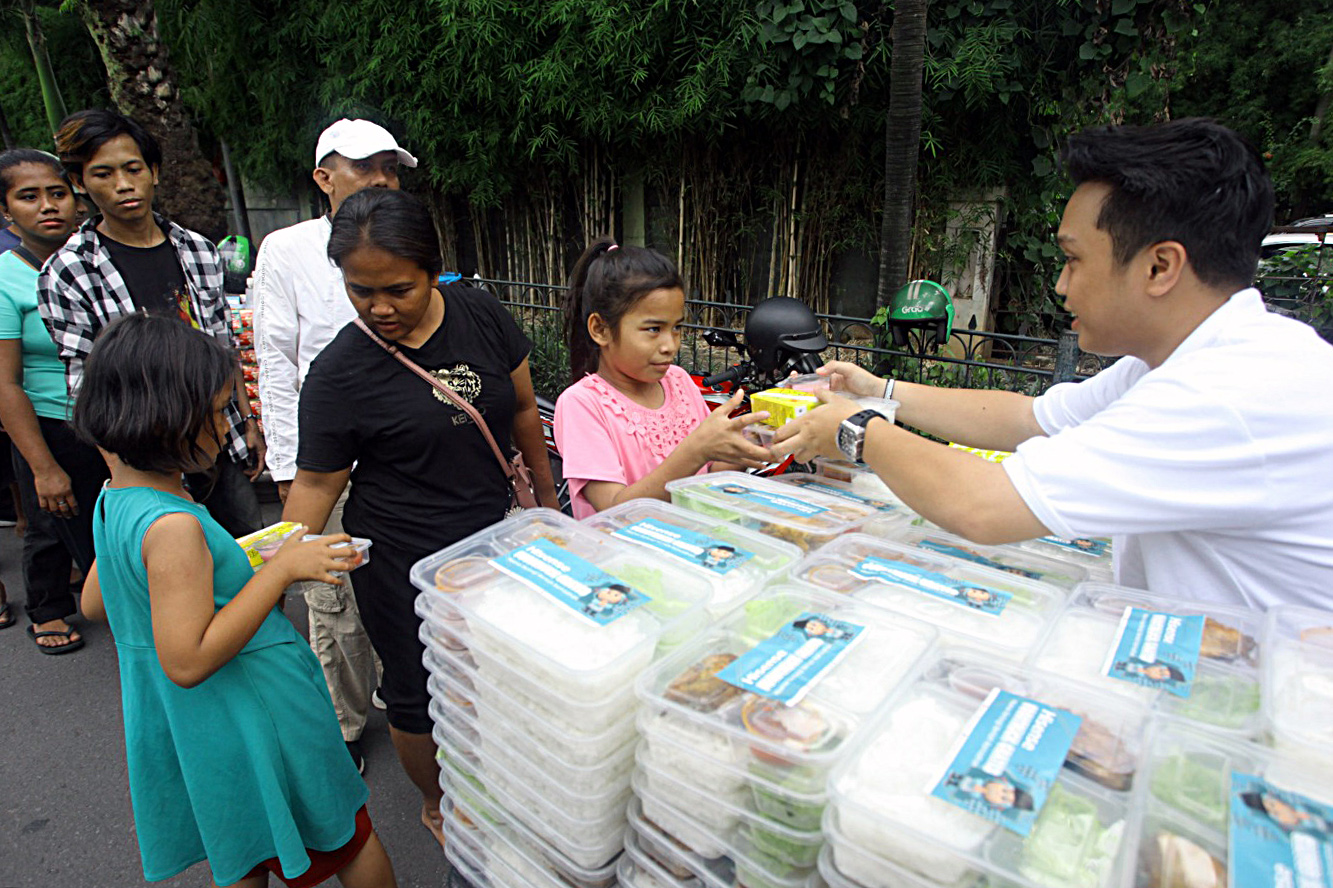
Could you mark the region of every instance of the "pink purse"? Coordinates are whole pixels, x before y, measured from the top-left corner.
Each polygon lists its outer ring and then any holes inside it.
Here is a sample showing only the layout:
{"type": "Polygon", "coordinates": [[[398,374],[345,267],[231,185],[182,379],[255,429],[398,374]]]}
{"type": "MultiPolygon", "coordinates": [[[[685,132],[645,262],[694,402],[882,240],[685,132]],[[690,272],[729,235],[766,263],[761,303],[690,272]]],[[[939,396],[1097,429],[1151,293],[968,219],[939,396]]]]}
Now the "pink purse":
{"type": "Polygon", "coordinates": [[[531,472],[526,465],[522,453],[516,450],[507,460],[480,414],[463,398],[401,353],[399,349],[377,335],[358,318],[353,321],[373,340],[406,367],[431,385],[471,418],[490,446],[511,488],[511,497],[507,514],[539,506],[531,472]]]}

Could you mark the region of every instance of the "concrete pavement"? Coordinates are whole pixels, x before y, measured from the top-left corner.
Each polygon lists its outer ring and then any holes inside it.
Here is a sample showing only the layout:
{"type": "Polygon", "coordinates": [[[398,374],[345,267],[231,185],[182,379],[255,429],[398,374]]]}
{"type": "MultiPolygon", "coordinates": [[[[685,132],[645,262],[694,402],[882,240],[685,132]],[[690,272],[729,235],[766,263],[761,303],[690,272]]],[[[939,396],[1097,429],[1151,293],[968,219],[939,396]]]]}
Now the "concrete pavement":
{"type": "MultiPolygon", "coordinates": [[[[87,643],[83,650],[59,657],[40,654],[27,634],[19,562],[21,542],[10,528],[0,528],[0,573],[21,624],[0,632],[0,888],[117,888],[144,885],[133,828],[127,781],[119,680],[114,645],[105,625],[79,622],[87,643]]],[[[363,740],[371,797],[368,809],[404,888],[445,888],[448,868],[442,852],[419,821],[420,797],[396,761],[383,713],[373,709],[363,740]]],[[[176,888],[208,888],[213,885],[207,864],[198,864],[175,878],[154,884],[176,888]]],[[[287,613],[304,633],[306,613],[303,601],[288,602],[287,613]]],[[[266,519],[276,520],[276,504],[265,504],[266,519]]]]}

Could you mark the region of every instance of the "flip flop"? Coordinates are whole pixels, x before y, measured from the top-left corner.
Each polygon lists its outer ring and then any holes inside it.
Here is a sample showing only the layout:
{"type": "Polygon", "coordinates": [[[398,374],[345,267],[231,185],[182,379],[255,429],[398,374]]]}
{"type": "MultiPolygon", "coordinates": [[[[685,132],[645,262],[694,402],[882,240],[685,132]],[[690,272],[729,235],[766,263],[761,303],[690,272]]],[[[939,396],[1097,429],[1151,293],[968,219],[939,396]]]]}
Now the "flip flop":
{"type": "Polygon", "coordinates": [[[52,655],[62,655],[76,651],[84,647],[85,641],[82,637],[78,639],[71,639],[72,634],[77,630],[73,627],[65,631],[48,631],[36,632],[33,626],[29,625],[27,631],[37,647],[43,654],[52,655]],[[65,637],[69,643],[59,646],[47,646],[41,644],[36,640],[43,637],[65,637]]]}
{"type": "Polygon", "coordinates": [[[18,621],[11,611],[10,602],[0,602],[0,629],[4,629],[16,625],[18,621]]]}

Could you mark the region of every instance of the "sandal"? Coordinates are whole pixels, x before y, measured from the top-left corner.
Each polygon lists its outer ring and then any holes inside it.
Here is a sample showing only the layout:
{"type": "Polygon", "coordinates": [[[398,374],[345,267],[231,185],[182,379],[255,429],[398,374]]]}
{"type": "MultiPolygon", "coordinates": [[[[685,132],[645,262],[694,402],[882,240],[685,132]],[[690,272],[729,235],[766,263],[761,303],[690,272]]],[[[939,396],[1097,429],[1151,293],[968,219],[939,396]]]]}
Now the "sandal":
{"type": "Polygon", "coordinates": [[[62,655],[76,651],[84,647],[85,641],[82,637],[72,640],[72,636],[77,630],[72,626],[66,631],[35,631],[33,626],[29,625],[27,631],[34,643],[43,654],[52,655],[62,655]],[[44,637],[63,637],[67,640],[66,644],[55,646],[41,645],[37,640],[44,637]]]}
{"type": "Polygon", "coordinates": [[[10,628],[18,623],[17,617],[12,614],[10,602],[5,601],[0,603],[0,629],[10,628]]]}

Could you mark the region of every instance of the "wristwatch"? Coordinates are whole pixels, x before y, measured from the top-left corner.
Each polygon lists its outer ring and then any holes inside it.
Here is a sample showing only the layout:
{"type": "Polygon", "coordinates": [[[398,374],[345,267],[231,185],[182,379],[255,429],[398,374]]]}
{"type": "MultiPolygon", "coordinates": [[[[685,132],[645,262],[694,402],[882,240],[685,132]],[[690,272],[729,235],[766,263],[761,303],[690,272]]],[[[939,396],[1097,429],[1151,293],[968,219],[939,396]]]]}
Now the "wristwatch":
{"type": "Polygon", "coordinates": [[[876,418],[888,420],[883,414],[873,409],[867,409],[854,414],[843,421],[839,426],[837,434],[837,445],[840,452],[849,460],[858,463],[862,462],[866,432],[866,427],[871,420],[876,418]]]}

